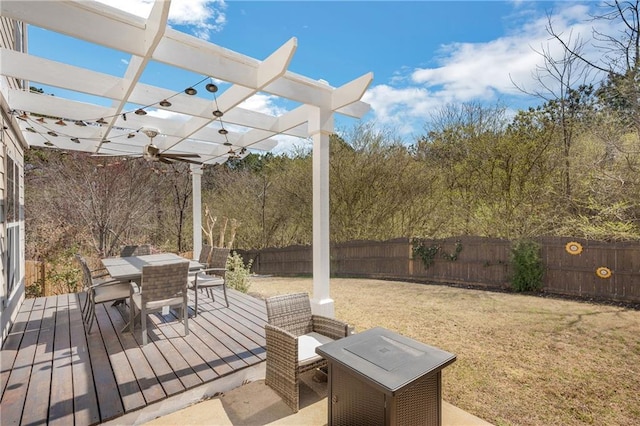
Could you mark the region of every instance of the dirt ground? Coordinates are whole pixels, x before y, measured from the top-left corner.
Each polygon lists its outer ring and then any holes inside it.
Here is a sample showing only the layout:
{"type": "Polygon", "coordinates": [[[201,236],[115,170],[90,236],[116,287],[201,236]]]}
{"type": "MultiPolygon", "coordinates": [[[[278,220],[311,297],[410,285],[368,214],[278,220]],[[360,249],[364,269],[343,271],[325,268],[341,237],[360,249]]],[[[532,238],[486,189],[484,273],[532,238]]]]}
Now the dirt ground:
{"type": "MultiPolygon", "coordinates": [[[[334,300],[336,317],[348,322],[358,331],[381,326],[457,355],[457,361],[443,371],[443,398],[458,407],[497,425],[638,425],[640,420],[640,311],[623,307],[508,293],[501,293],[444,286],[364,279],[331,279],[331,296],[334,300]]],[[[312,278],[253,277],[249,293],[261,297],[301,291],[313,294],[312,278]]]]}

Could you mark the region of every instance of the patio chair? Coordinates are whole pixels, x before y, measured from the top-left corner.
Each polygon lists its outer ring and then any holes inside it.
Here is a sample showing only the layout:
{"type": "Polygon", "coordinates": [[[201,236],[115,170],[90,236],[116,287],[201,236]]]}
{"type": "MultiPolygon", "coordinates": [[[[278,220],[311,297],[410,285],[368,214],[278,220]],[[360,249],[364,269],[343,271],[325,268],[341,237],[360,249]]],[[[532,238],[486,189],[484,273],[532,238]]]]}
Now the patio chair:
{"type": "Polygon", "coordinates": [[[327,366],[327,361],[315,353],[315,348],[348,335],[348,324],[331,318],[316,315],[312,315],[309,297],[307,293],[298,293],[271,297],[266,300],[268,322],[265,326],[266,342],[266,370],[265,383],[273,389],[294,412],[299,411],[299,377],[302,373],[322,367],[327,366]]]}
{"type": "Polygon", "coordinates": [[[222,288],[226,306],[229,307],[226,288],[226,264],[230,249],[213,247],[208,246],[210,252],[208,257],[209,261],[207,263],[208,267],[205,267],[189,277],[189,289],[194,290],[195,296],[195,312],[194,316],[197,316],[198,310],[198,296],[199,290],[205,290],[215,303],[215,298],[212,289],[217,287],[222,288]]]}
{"type": "Polygon", "coordinates": [[[210,266],[209,263],[211,258],[212,250],[212,246],[204,244],[201,250],[198,258],[198,262],[204,266],[206,268],[210,266]]]}
{"type": "Polygon", "coordinates": [[[189,265],[189,261],[181,261],[168,264],[143,266],[139,288],[130,287],[132,305],[130,311],[130,328],[133,333],[135,326],[135,309],[140,310],[143,346],[147,344],[147,314],[161,310],[164,306],[175,307],[180,307],[185,328],[185,335],[189,334],[188,324],[187,289],[189,265]]]}
{"type": "Polygon", "coordinates": [[[146,244],[144,245],[127,245],[122,248],[120,253],[120,257],[125,257],[138,256],[147,255],[151,254],[150,244],[146,244]]]}
{"type": "MultiPolygon", "coordinates": [[[[125,257],[138,256],[147,255],[151,254],[150,245],[146,244],[144,245],[129,245],[122,248],[119,257],[125,257]]],[[[116,306],[125,303],[125,299],[120,299],[122,300],[117,300],[113,302],[113,306],[116,306]]],[[[101,270],[106,271],[106,268],[102,268],[101,270]]],[[[108,276],[108,273],[103,274],[108,276]]]]}
{"type": "Polygon", "coordinates": [[[76,258],[81,267],[83,278],[83,289],[86,293],[85,300],[81,308],[82,315],[84,323],[88,326],[87,334],[90,334],[95,317],[95,304],[114,302],[128,298],[130,294],[130,287],[129,283],[125,283],[117,280],[96,278],[92,276],[92,272],[88,266],[85,258],[81,254],[76,254],[76,258]]]}

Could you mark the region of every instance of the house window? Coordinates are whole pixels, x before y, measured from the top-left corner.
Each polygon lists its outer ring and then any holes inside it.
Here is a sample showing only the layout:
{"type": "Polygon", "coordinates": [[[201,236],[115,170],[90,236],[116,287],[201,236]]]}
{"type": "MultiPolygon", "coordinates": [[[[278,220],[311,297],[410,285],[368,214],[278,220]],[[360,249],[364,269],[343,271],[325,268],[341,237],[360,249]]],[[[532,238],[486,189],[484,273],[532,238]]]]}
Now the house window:
{"type": "Polygon", "coordinates": [[[15,222],[15,195],[15,189],[14,162],[11,157],[7,157],[7,166],[6,170],[7,176],[7,207],[6,220],[8,223],[15,222]]]}
{"type": "Polygon", "coordinates": [[[6,213],[5,217],[7,236],[7,246],[5,263],[6,267],[6,271],[7,295],[11,292],[19,282],[21,277],[20,264],[20,228],[21,212],[19,195],[20,193],[20,170],[18,165],[11,157],[7,156],[7,161],[6,174],[7,178],[6,185],[6,213]]]}

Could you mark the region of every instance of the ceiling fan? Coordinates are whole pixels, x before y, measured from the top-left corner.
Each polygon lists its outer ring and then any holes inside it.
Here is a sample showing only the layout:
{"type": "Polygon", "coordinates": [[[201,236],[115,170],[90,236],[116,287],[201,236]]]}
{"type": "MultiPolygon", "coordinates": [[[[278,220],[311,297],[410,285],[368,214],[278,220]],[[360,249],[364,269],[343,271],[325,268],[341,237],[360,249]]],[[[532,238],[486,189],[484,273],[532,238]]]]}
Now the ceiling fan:
{"type": "Polygon", "coordinates": [[[162,153],[158,147],[153,144],[153,138],[159,134],[158,130],[149,128],[144,128],[140,130],[142,132],[150,138],[150,143],[144,146],[142,156],[145,160],[153,162],[161,162],[167,164],[171,164],[176,161],[185,162],[195,164],[202,164],[201,162],[190,159],[193,158],[200,158],[199,154],[179,153],[162,153]]]}

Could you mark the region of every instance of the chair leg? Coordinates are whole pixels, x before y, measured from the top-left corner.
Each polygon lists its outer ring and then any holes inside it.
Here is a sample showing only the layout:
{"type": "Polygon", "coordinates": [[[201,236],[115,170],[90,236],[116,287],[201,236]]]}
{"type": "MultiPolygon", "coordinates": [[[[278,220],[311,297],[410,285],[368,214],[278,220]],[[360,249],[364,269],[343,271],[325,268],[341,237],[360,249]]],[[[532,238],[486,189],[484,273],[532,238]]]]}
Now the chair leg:
{"type": "Polygon", "coordinates": [[[130,303],[130,308],[129,313],[130,311],[129,320],[129,331],[133,334],[134,334],[135,324],[134,320],[135,318],[135,309],[136,309],[135,305],[132,300],[130,303]]]}
{"type": "Polygon", "coordinates": [[[147,344],[147,314],[146,310],[144,306],[142,306],[141,310],[141,314],[142,334],[142,338],[143,346],[147,344]]]}
{"type": "Polygon", "coordinates": [[[223,288],[223,292],[226,305],[227,309],[229,307],[229,303],[227,297],[226,284],[225,284],[221,287],[223,288]]]}
{"type": "Polygon", "coordinates": [[[95,318],[95,306],[92,302],[89,307],[89,311],[88,314],[86,321],[86,325],[88,325],[87,334],[90,334],[95,318]]]}
{"type": "Polygon", "coordinates": [[[82,319],[83,321],[86,325],[86,321],[88,316],[88,309],[89,307],[87,303],[85,301],[85,305],[87,306],[83,306],[82,311],[81,309],[82,319]]]}
{"type": "Polygon", "coordinates": [[[84,305],[83,312],[83,319],[85,322],[85,324],[88,324],[87,321],[89,317],[94,306],[93,300],[91,300],[91,293],[87,292],[84,305]]]}
{"type": "Polygon", "coordinates": [[[88,305],[89,299],[89,293],[85,291],[85,295],[84,300],[82,304],[81,310],[83,317],[84,318],[86,314],[86,310],[88,305]]]}
{"type": "Polygon", "coordinates": [[[183,318],[185,329],[185,336],[189,334],[188,321],[188,316],[187,301],[187,297],[185,296],[182,309],[183,318]]]}
{"type": "Polygon", "coordinates": [[[195,294],[195,302],[194,317],[196,317],[198,312],[198,288],[196,287],[194,292],[195,294]]]}

